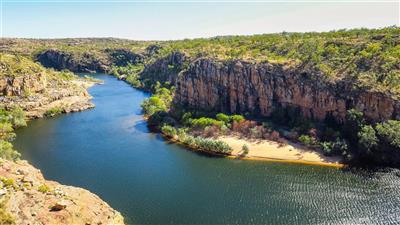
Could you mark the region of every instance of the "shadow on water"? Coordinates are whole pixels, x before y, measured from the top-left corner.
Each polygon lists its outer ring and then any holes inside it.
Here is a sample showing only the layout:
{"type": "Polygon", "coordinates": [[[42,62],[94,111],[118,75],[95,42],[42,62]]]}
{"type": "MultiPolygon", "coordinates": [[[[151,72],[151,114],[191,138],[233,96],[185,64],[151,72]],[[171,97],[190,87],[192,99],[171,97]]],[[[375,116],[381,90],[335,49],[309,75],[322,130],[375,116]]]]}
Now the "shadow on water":
{"type": "Polygon", "coordinates": [[[82,112],[59,116],[55,118],[31,121],[28,127],[17,130],[16,148],[22,153],[22,157],[41,169],[46,178],[58,181],[65,184],[83,187],[97,194],[114,208],[122,213],[129,223],[138,224],[306,224],[393,224],[400,223],[400,194],[400,185],[397,176],[383,174],[375,177],[362,176],[358,174],[337,169],[317,166],[240,160],[212,157],[186,150],[179,145],[167,142],[159,135],[150,132],[140,113],[140,104],[148,94],[132,88],[127,84],[107,75],[101,74],[91,76],[105,80],[105,84],[92,87],[89,91],[97,108],[82,112]]]}

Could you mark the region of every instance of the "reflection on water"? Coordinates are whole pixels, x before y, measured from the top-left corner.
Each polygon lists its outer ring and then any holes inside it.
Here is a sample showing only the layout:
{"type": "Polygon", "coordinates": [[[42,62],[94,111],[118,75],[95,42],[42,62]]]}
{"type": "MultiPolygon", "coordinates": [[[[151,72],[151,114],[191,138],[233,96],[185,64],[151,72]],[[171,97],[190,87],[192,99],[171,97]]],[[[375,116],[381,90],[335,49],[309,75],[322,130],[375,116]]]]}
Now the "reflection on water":
{"type": "Polygon", "coordinates": [[[129,223],[142,224],[320,224],[392,224],[400,223],[400,180],[396,173],[376,173],[370,176],[365,176],[359,173],[345,172],[338,169],[315,166],[246,161],[207,157],[183,149],[175,144],[167,143],[158,135],[150,133],[140,113],[140,103],[148,94],[134,89],[110,76],[99,74],[95,77],[105,80],[105,84],[91,88],[90,92],[94,97],[95,108],[87,111],[32,121],[27,128],[19,129],[15,147],[21,151],[23,157],[42,170],[46,178],[55,180],[65,184],[83,187],[97,194],[114,208],[121,212],[129,223]]]}

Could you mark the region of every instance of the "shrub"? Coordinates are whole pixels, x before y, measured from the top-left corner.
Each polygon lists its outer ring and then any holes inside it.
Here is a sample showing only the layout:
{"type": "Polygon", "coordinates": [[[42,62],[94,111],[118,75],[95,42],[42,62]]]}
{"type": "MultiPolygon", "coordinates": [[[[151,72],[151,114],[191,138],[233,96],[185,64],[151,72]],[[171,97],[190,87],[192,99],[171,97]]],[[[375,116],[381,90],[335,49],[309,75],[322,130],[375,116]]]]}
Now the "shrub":
{"type": "Polygon", "coordinates": [[[172,138],[176,136],[177,134],[177,130],[173,127],[168,125],[164,125],[161,129],[162,133],[169,137],[173,137],[172,138]]]}
{"type": "Polygon", "coordinates": [[[2,177],[0,177],[0,179],[5,187],[13,187],[15,186],[15,182],[14,179],[10,178],[2,177]]]}
{"type": "Polygon", "coordinates": [[[346,142],[344,140],[337,138],[336,141],[330,142],[332,141],[326,142],[321,142],[320,145],[321,149],[324,153],[325,155],[329,156],[342,154],[346,154],[347,150],[348,150],[348,146],[346,142]]]}
{"type": "Polygon", "coordinates": [[[63,111],[63,109],[58,107],[54,107],[49,109],[44,113],[44,116],[49,117],[53,117],[62,113],[63,111]]]}
{"type": "Polygon", "coordinates": [[[226,124],[230,123],[231,119],[228,115],[222,113],[218,113],[216,116],[216,119],[220,121],[222,121],[226,124]]]}
{"type": "Polygon", "coordinates": [[[358,142],[360,146],[360,147],[365,148],[368,152],[372,150],[373,148],[377,146],[378,142],[378,138],[376,137],[376,133],[373,127],[369,125],[364,125],[358,133],[358,142]]]}
{"type": "Polygon", "coordinates": [[[241,115],[234,115],[230,116],[230,119],[233,121],[238,122],[238,123],[243,121],[244,119],[245,118],[241,115]]]}
{"type": "Polygon", "coordinates": [[[249,148],[245,143],[242,147],[242,155],[247,155],[249,151],[249,148]]]}
{"type": "Polygon", "coordinates": [[[16,107],[10,111],[11,118],[10,121],[13,125],[15,127],[22,127],[27,125],[25,118],[25,113],[20,107],[16,107]]]}
{"type": "Polygon", "coordinates": [[[195,128],[201,128],[203,129],[208,126],[214,125],[220,127],[225,124],[223,123],[225,122],[220,121],[210,118],[204,117],[200,117],[202,118],[194,119],[191,122],[191,126],[195,128]]]}
{"type": "Polygon", "coordinates": [[[199,137],[195,137],[193,140],[193,142],[192,147],[196,147],[202,150],[206,151],[219,153],[226,154],[230,153],[232,150],[230,146],[224,142],[221,141],[208,139],[199,137]]]}
{"type": "Polygon", "coordinates": [[[382,141],[383,142],[393,148],[400,149],[400,121],[396,120],[387,120],[389,121],[379,124],[376,125],[376,130],[377,134],[382,141]]]}
{"type": "Polygon", "coordinates": [[[157,112],[162,111],[167,111],[167,107],[164,101],[157,96],[152,96],[151,98],[145,99],[141,105],[142,108],[145,114],[150,116],[157,112]]]}
{"type": "Polygon", "coordinates": [[[39,186],[38,189],[39,192],[46,193],[51,191],[50,187],[45,184],[43,184],[39,186]]]}
{"type": "Polygon", "coordinates": [[[19,159],[20,155],[15,149],[14,151],[12,144],[6,141],[2,140],[0,140],[0,157],[4,159],[11,160],[15,160],[19,159]]]}
{"type": "Polygon", "coordinates": [[[11,123],[7,122],[0,122],[0,139],[8,141],[12,141],[15,137],[16,136],[14,132],[13,134],[13,128],[11,123]]]}
{"type": "Polygon", "coordinates": [[[190,112],[186,112],[186,114],[185,112],[181,118],[181,123],[182,121],[183,125],[188,126],[190,125],[193,119],[192,118],[192,113],[190,112]]]}
{"type": "Polygon", "coordinates": [[[311,146],[314,145],[315,142],[311,136],[307,135],[301,135],[298,139],[300,142],[307,146],[311,146]]]}

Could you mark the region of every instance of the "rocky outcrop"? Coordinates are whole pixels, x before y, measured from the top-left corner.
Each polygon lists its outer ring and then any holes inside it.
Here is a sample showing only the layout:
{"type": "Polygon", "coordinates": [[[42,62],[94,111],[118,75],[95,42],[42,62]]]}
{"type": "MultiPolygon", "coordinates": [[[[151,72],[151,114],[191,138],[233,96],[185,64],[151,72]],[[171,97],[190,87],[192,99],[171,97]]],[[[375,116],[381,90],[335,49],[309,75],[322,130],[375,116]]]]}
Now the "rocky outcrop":
{"type": "Polygon", "coordinates": [[[175,98],[174,103],[178,105],[199,110],[223,112],[228,113],[250,113],[256,116],[269,116],[276,108],[296,107],[304,117],[319,120],[323,120],[330,116],[340,122],[344,120],[347,109],[355,108],[363,112],[367,118],[373,121],[380,121],[392,118],[400,119],[400,102],[382,93],[374,93],[366,90],[354,89],[351,83],[343,81],[333,82],[326,81],[322,75],[317,72],[309,72],[298,67],[287,64],[253,63],[242,61],[218,61],[210,59],[199,59],[190,64],[189,68],[177,77],[175,98]]]}
{"type": "MultiPolygon", "coordinates": [[[[11,108],[16,106],[22,108],[25,112],[26,117],[29,119],[40,118],[46,115],[47,112],[56,109],[64,113],[82,111],[94,107],[94,105],[91,101],[92,98],[89,94],[86,89],[95,84],[94,82],[89,81],[82,79],[77,79],[72,81],[65,81],[65,85],[48,85],[46,86],[38,92],[34,92],[30,88],[29,95],[25,92],[21,93],[18,91],[12,92],[14,95],[6,96],[0,96],[0,107],[11,108]]],[[[20,90],[20,85],[14,86],[15,82],[8,85],[4,90],[20,90]]],[[[35,83],[36,81],[31,81],[35,83]]]]}
{"type": "Polygon", "coordinates": [[[183,53],[177,52],[173,52],[175,53],[170,54],[165,57],[158,59],[154,62],[145,66],[145,68],[141,74],[140,79],[145,83],[154,83],[158,81],[162,83],[167,82],[171,83],[173,85],[175,84],[178,77],[178,73],[184,69],[189,63],[189,59],[183,53]]]}
{"type": "Polygon", "coordinates": [[[110,65],[109,61],[104,57],[100,57],[93,54],[87,52],[83,53],[76,53],[66,52],[59,50],[54,49],[50,49],[43,52],[37,55],[37,60],[44,66],[49,68],[53,68],[59,70],[67,69],[73,72],[104,72],[108,70],[110,65]]]}
{"type": "Polygon", "coordinates": [[[47,80],[45,75],[43,74],[28,74],[28,75],[16,77],[1,77],[0,80],[0,93],[5,96],[20,96],[31,92],[35,93],[39,92],[43,92],[47,84],[47,80]]]}
{"type": "Polygon", "coordinates": [[[124,224],[123,218],[120,213],[111,208],[107,203],[103,201],[96,195],[84,189],[75,187],[62,185],[56,182],[45,180],[41,172],[29,164],[25,161],[21,161],[13,162],[0,159],[0,174],[1,180],[0,199],[5,211],[13,217],[16,224],[24,225],[33,224],[53,225],[54,224],[111,224],[120,225],[124,224]]]}

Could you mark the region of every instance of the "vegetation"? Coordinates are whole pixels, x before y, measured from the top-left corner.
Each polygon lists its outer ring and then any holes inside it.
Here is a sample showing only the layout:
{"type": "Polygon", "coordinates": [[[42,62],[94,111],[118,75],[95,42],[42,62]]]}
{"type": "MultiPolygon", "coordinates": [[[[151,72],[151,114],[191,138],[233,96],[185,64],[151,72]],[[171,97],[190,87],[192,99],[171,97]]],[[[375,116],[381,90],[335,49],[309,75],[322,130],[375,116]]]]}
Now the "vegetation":
{"type": "Polygon", "coordinates": [[[0,109],[0,157],[6,159],[11,160],[15,160],[19,159],[20,155],[17,151],[13,149],[13,145],[10,142],[14,140],[15,136],[14,129],[15,128],[23,126],[26,126],[25,115],[21,108],[16,107],[9,110],[0,109]]]}
{"type": "Polygon", "coordinates": [[[39,186],[38,189],[39,192],[46,193],[51,191],[50,187],[45,184],[43,184],[39,186]]]}
{"type": "Polygon", "coordinates": [[[62,108],[56,107],[55,107],[48,109],[44,114],[44,116],[49,117],[53,117],[60,114],[64,111],[62,108]]]}

